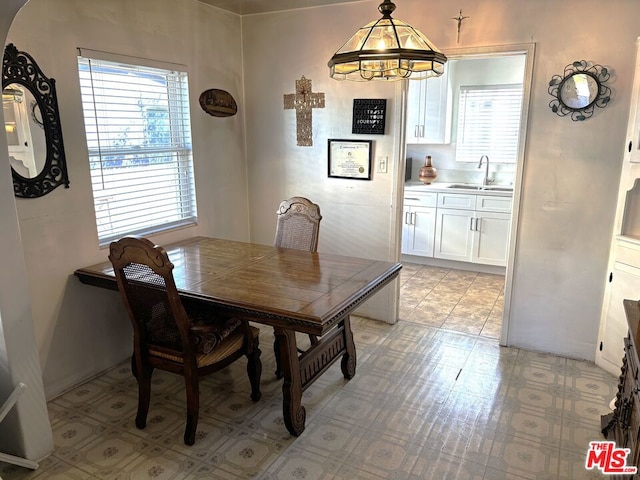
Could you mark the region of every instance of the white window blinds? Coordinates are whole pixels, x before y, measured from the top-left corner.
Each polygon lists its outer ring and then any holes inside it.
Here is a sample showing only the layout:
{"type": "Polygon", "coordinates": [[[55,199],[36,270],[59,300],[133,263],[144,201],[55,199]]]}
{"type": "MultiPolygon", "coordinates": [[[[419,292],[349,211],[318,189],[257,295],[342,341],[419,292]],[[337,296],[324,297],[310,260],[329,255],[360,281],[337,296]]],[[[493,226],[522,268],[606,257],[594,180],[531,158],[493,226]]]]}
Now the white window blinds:
{"type": "Polygon", "coordinates": [[[196,222],[196,205],[192,157],[187,73],[175,70],[136,65],[85,57],[79,55],[78,66],[99,241],[102,246],[127,234],[144,235],[196,222]]]}
{"type": "Polygon", "coordinates": [[[477,162],[482,155],[488,155],[492,163],[517,163],[523,92],[523,87],[520,83],[516,85],[460,86],[456,150],[456,160],[466,162],[477,162]]]}

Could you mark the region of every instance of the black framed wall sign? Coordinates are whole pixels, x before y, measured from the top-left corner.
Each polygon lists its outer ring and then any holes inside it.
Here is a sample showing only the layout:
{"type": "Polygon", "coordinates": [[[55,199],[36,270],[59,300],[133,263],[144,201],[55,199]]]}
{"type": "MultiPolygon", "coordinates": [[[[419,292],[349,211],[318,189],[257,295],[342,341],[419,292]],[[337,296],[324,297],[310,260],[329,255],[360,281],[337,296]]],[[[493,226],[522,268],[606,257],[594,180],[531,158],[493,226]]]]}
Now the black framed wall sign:
{"type": "Polygon", "coordinates": [[[354,99],[353,108],[352,134],[373,134],[384,135],[385,131],[386,103],[386,99],[354,99]]]}
{"type": "Polygon", "coordinates": [[[332,177],[365,180],[371,180],[372,172],[372,153],[371,148],[372,144],[372,140],[352,140],[328,139],[328,176],[332,177]]]}

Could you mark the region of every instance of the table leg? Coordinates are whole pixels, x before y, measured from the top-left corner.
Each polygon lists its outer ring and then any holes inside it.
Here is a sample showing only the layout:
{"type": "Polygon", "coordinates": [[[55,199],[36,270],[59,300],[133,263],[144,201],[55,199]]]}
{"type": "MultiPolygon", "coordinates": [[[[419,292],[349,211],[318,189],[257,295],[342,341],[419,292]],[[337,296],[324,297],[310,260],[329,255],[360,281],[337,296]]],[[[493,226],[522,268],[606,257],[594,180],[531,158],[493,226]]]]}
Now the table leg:
{"type": "Polygon", "coordinates": [[[356,349],[352,333],[350,322],[350,317],[346,316],[343,322],[344,324],[344,336],[345,350],[341,363],[341,367],[343,374],[346,379],[350,379],[354,377],[356,372],[356,349]]]}
{"type": "Polygon", "coordinates": [[[306,413],[305,408],[301,405],[302,393],[302,384],[298,354],[295,335],[295,331],[286,329],[279,327],[275,327],[274,331],[279,347],[281,367],[284,378],[283,387],[283,416],[285,424],[288,430],[292,435],[297,436],[304,432],[306,413]]]}

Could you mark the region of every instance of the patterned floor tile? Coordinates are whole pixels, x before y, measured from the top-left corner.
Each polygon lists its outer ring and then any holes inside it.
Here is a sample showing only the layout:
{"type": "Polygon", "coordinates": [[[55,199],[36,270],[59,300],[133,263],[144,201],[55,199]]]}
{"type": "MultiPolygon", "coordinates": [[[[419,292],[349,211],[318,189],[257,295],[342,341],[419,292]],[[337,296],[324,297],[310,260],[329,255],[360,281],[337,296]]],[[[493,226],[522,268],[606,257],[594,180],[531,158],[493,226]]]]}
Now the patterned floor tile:
{"type": "Polygon", "coordinates": [[[585,466],[586,458],[586,449],[581,452],[576,452],[561,450],[559,456],[559,473],[557,478],[560,480],[572,480],[576,479],[587,480],[601,480],[610,476],[605,476],[599,469],[586,470],[585,466]]]}
{"type": "Polygon", "coordinates": [[[362,473],[367,473],[384,479],[399,478],[410,474],[420,452],[420,448],[413,442],[402,440],[373,431],[372,434],[365,433],[345,464],[351,469],[355,468],[362,473]]]}
{"type": "Polygon", "coordinates": [[[460,312],[454,313],[457,308],[449,315],[441,326],[441,328],[472,335],[479,335],[483,329],[486,322],[486,317],[474,318],[471,316],[467,316],[462,313],[462,316],[455,316],[461,314],[460,312]]]}
{"type": "Polygon", "coordinates": [[[491,314],[489,319],[484,325],[479,335],[482,337],[498,340],[500,339],[502,330],[501,319],[501,315],[499,321],[491,321],[491,314]]]}
{"type": "Polygon", "coordinates": [[[318,457],[315,453],[297,450],[296,454],[278,459],[269,470],[271,472],[265,476],[261,477],[265,480],[317,480],[334,479],[341,466],[339,462],[333,458],[318,457]]]}
{"type": "Polygon", "coordinates": [[[584,456],[588,450],[590,442],[594,440],[602,440],[601,427],[599,424],[587,423],[565,418],[562,421],[562,427],[560,443],[560,448],[566,451],[575,453],[584,456]]]}
{"type": "Polygon", "coordinates": [[[371,424],[370,422],[365,426],[356,426],[343,423],[323,415],[319,415],[311,421],[301,436],[297,438],[295,442],[287,452],[287,456],[291,456],[299,452],[302,454],[312,455],[319,459],[328,459],[339,463],[340,464],[349,460],[351,454],[371,424]]]}
{"type": "MultiPolygon", "coordinates": [[[[599,423],[617,389],[617,378],[587,362],[499,346],[505,277],[417,265],[406,265],[402,273],[401,322],[390,325],[354,316],[352,322],[358,357],[357,375],[349,382],[344,379],[338,362],[302,394],[307,415],[305,429],[299,437],[290,436],[284,424],[282,412],[282,381],[274,377],[273,328],[260,326],[263,369],[260,402],[251,402],[245,364],[241,361],[201,380],[201,407],[195,446],[183,445],[186,401],[182,377],[163,372],[154,372],[151,405],[146,429],[138,430],[134,423],[137,406],[137,385],[127,361],[48,403],[56,450],[35,471],[0,463],[1,479],[198,480],[229,480],[254,478],[266,480],[451,479],[461,480],[586,479],[602,478],[598,472],[584,470],[584,461],[589,441],[601,439],[599,423]]],[[[307,335],[297,338],[301,345],[309,344],[307,335]]]]}
{"type": "Polygon", "coordinates": [[[511,435],[497,434],[495,438],[487,466],[495,470],[530,479],[549,478],[557,478],[559,466],[559,449],[545,445],[541,443],[523,439],[511,435]]]}
{"type": "Polygon", "coordinates": [[[459,458],[450,454],[447,450],[439,450],[431,448],[426,448],[421,451],[412,471],[412,475],[417,479],[445,479],[468,480],[479,480],[483,479],[485,469],[485,465],[462,460],[459,458]]]}

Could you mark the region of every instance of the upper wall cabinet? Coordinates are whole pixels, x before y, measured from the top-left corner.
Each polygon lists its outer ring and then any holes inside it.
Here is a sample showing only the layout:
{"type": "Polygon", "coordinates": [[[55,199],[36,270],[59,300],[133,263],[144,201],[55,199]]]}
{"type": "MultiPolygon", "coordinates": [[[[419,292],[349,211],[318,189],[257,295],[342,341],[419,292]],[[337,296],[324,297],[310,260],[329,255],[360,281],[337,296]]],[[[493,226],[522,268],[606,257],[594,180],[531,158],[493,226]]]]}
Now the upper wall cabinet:
{"type": "Polygon", "coordinates": [[[441,144],[450,142],[451,130],[451,106],[449,100],[448,74],[446,70],[442,76],[423,80],[414,80],[408,81],[407,111],[407,126],[406,139],[407,143],[432,143],[441,144]]]}

